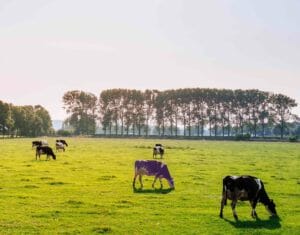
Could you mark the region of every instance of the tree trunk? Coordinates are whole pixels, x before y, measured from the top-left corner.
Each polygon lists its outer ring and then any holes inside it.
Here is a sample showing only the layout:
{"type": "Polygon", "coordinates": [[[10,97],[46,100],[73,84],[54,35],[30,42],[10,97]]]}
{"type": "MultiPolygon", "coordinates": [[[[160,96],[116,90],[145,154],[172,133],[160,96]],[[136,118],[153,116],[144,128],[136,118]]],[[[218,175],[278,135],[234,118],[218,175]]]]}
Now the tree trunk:
{"type": "Polygon", "coordinates": [[[178,132],[178,119],[176,114],[175,119],[175,135],[177,138],[178,132]]]}
{"type": "Polygon", "coordinates": [[[116,119],[115,124],[115,135],[118,135],[118,123],[116,119]]]}
{"type": "Polygon", "coordinates": [[[123,136],[124,129],[123,131],[124,128],[124,125],[123,116],[121,119],[121,135],[123,136]]]}

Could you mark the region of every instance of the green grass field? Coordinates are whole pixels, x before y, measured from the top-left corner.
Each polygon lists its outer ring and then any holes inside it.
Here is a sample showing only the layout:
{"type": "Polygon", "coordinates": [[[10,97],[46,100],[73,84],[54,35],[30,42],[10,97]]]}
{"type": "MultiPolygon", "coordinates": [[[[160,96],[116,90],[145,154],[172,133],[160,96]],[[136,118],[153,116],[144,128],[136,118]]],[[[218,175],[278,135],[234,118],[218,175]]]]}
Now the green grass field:
{"type": "MultiPolygon", "coordinates": [[[[145,140],[69,138],[67,151],[57,153],[57,160],[46,161],[43,155],[40,161],[35,161],[35,152],[31,147],[31,139],[22,139],[0,140],[0,234],[94,234],[101,233],[124,234],[290,234],[300,234],[300,145],[289,143],[222,142],[206,141],[145,140]],[[224,220],[218,217],[220,206],[222,178],[229,174],[249,174],[261,178],[270,197],[275,201],[280,220],[270,219],[269,215],[262,204],[258,204],[257,212],[260,219],[256,221],[250,216],[251,210],[248,202],[238,203],[237,210],[240,221],[235,223],[229,203],[224,209],[224,220]],[[154,177],[143,177],[144,191],[133,192],[132,183],[134,171],[133,166],[135,159],[152,159],[152,146],[158,142],[167,147],[164,162],[168,164],[170,172],[175,181],[175,190],[170,192],[165,189],[169,188],[167,181],[163,181],[165,190],[152,190],[151,185],[154,177]]],[[[48,138],[49,145],[53,147],[55,139],[48,138]]],[[[159,181],[155,187],[159,188],[159,181]]]]}

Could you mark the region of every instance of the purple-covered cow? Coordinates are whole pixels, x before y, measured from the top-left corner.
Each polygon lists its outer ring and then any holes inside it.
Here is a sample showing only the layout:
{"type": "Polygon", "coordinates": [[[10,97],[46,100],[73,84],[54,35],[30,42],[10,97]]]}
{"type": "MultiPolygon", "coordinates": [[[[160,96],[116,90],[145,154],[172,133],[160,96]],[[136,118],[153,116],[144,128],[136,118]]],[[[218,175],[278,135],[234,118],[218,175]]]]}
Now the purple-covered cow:
{"type": "Polygon", "coordinates": [[[133,181],[133,186],[135,189],[135,185],[136,177],[139,176],[139,180],[140,182],[141,188],[143,188],[142,177],[144,175],[151,176],[155,176],[152,186],[154,189],[154,185],[157,179],[159,179],[160,180],[161,188],[163,187],[162,182],[162,178],[165,178],[168,182],[171,189],[174,189],[174,182],[169,172],[167,165],[161,162],[153,160],[139,160],[135,161],[135,173],[133,181]]]}

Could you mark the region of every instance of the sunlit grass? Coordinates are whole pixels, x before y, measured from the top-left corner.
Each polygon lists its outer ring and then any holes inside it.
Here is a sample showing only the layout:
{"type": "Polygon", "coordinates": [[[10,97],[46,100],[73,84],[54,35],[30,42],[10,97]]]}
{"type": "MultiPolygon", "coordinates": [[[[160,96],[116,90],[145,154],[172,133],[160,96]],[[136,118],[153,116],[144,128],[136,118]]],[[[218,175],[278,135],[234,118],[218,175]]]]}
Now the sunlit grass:
{"type": "MultiPolygon", "coordinates": [[[[46,161],[43,155],[40,161],[35,161],[35,152],[31,148],[31,139],[0,140],[0,234],[32,234],[79,233],[86,234],[101,233],[124,234],[284,234],[300,234],[300,169],[299,165],[300,155],[300,145],[288,143],[224,142],[159,140],[90,139],[71,138],[66,152],[58,152],[56,161],[52,160],[46,161]],[[271,220],[263,205],[258,204],[257,211],[260,220],[256,221],[251,218],[249,203],[238,203],[237,210],[240,221],[235,223],[229,206],[224,207],[224,219],[218,218],[220,203],[222,178],[229,174],[247,174],[256,176],[262,179],[269,195],[275,201],[280,220],[271,220]],[[159,190],[159,181],[155,189],[150,188],[154,177],[144,177],[144,190],[132,191],[132,181],[134,172],[133,165],[136,159],[152,159],[152,146],[160,141],[166,148],[165,161],[168,165],[170,172],[175,181],[175,191],[169,191],[167,182],[163,180],[164,190],[159,190]]],[[[53,148],[55,140],[49,138],[48,142],[53,148]]]]}

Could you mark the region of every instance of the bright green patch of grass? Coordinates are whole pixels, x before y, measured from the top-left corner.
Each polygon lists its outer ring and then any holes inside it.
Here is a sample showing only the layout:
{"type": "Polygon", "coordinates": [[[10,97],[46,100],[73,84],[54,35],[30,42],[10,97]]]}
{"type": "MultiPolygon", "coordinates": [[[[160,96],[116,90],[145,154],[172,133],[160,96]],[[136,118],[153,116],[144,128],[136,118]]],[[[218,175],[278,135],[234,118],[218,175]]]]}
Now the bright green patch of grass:
{"type": "MultiPolygon", "coordinates": [[[[300,228],[300,145],[291,143],[220,142],[196,141],[102,139],[69,138],[67,152],[58,152],[56,161],[52,160],[46,161],[46,156],[41,156],[41,160],[35,160],[35,153],[31,146],[31,139],[22,139],[0,140],[0,234],[96,234],[100,233],[121,234],[299,234],[300,228]],[[240,221],[235,222],[229,205],[224,208],[224,220],[218,217],[220,206],[222,178],[229,174],[238,175],[247,174],[256,176],[262,179],[269,195],[275,201],[280,220],[270,219],[269,215],[262,204],[258,204],[257,209],[259,220],[253,220],[250,215],[251,209],[248,202],[239,203],[236,208],[240,221]],[[154,177],[143,177],[144,190],[133,190],[132,181],[134,172],[133,165],[136,159],[152,159],[152,146],[160,141],[166,148],[164,162],[168,164],[169,169],[175,181],[175,191],[169,191],[167,182],[163,180],[164,188],[160,190],[158,181],[155,189],[150,188],[154,177]]],[[[48,138],[48,142],[53,148],[55,139],[48,138]]]]}

